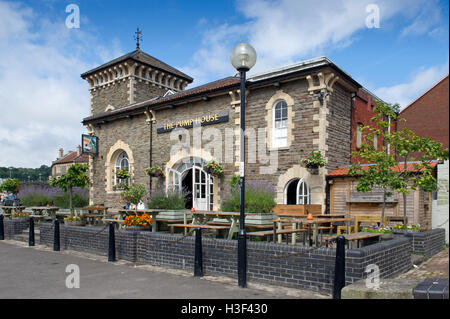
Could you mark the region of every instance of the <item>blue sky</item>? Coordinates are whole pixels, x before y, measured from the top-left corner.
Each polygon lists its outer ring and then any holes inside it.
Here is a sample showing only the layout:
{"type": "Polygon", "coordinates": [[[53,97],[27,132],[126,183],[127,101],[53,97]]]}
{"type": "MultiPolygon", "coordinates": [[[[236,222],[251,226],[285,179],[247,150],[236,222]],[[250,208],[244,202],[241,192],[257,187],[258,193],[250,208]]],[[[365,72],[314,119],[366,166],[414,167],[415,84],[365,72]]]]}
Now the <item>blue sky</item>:
{"type": "Polygon", "coordinates": [[[137,27],[143,30],[142,50],[192,76],[195,80],[193,86],[235,74],[229,60],[229,53],[234,45],[243,41],[251,42],[258,54],[258,60],[253,71],[258,72],[319,56],[327,56],[356,80],[384,100],[405,107],[448,73],[449,50],[449,1],[427,0],[334,0],[312,1],[293,0],[189,1],[64,1],[52,0],[30,1],[0,1],[0,107],[3,115],[0,127],[0,166],[37,167],[55,160],[59,148],[74,150],[84,129],[80,123],[89,113],[89,95],[86,83],[78,76],[91,68],[135,49],[134,33],[137,27]],[[80,29],[68,29],[64,23],[68,14],[64,11],[69,4],[77,4],[81,13],[80,29]],[[366,7],[374,3],[380,11],[380,28],[368,28],[366,7]]]}

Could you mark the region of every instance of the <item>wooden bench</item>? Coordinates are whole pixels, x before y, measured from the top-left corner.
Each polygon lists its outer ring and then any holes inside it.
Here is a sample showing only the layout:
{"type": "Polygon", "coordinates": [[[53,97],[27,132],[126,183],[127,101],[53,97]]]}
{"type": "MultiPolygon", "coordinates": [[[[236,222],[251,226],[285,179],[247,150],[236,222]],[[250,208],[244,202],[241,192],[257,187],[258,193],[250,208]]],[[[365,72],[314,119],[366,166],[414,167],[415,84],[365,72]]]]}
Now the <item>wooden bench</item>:
{"type": "Polygon", "coordinates": [[[197,228],[214,230],[214,237],[216,237],[218,229],[219,230],[229,230],[230,228],[229,226],[209,225],[202,225],[184,224],[168,224],[168,225],[171,229],[171,234],[173,234],[173,227],[193,228],[197,228]]]}
{"type": "Polygon", "coordinates": [[[263,237],[267,237],[267,241],[269,241],[269,236],[273,236],[273,240],[275,243],[276,239],[277,234],[278,235],[289,234],[306,232],[306,229],[283,229],[281,230],[261,231],[250,232],[246,233],[248,236],[263,237]]]}
{"type": "MultiPolygon", "coordinates": [[[[381,233],[374,233],[362,232],[359,232],[355,233],[343,235],[346,239],[348,241],[356,241],[357,243],[357,247],[355,248],[359,248],[359,244],[361,240],[363,240],[377,238],[379,239],[381,235],[384,235],[381,233]]],[[[333,237],[324,238],[325,241],[327,241],[327,245],[328,247],[328,242],[333,240],[337,238],[337,236],[331,236],[333,237]]]]}

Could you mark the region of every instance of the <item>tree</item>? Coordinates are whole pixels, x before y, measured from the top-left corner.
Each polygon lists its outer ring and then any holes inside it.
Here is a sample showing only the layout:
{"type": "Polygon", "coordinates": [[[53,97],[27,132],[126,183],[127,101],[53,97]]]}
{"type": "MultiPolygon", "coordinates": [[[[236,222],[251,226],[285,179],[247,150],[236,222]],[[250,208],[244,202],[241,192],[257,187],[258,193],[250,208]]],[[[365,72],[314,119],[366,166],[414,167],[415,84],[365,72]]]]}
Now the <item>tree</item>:
{"type": "Polygon", "coordinates": [[[5,191],[3,192],[11,193],[15,195],[19,192],[19,180],[16,178],[13,179],[9,178],[8,177],[0,186],[0,191],[5,191]]]}
{"type": "Polygon", "coordinates": [[[398,117],[395,111],[398,107],[397,105],[383,104],[378,100],[374,109],[376,115],[370,119],[375,123],[375,128],[367,125],[361,128],[362,142],[361,146],[358,151],[352,153],[352,156],[360,158],[371,165],[362,167],[360,163],[352,165],[349,172],[350,175],[359,177],[358,183],[356,188],[358,192],[369,192],[377,186],[383,190],[383,200],[381,217],[381,221],[384,221],[386,202],[387,197],[392,195],[391,190],[399,187],[401,180],[396,172],[392,168],[397,164],[395,156],[388,151],[387,143],[390,137],[389,129],[390,123],[390,119],[394,120],[398,117]],[[382,142],[380,149],[376,147],[374,139],[381,136],[382,142]]]}
{"type": "Polygon", "coordinates": [[[403,213],[404,223],[406,223],[406,207],[407,195],[411,190],[415,190],[419,187],[428,192],[436,191],[438,187],[436,179],[433,175],[433,171],[430,165],[432,160],[445,160],[449,158],[449,149],[442,149],[442,144],[432,140],[428,137],[420,138],[411,130],[405,128],[400,131],[394,132],[389,136],[388,141],[393,147],[396,158],[403,164],[403,170],[400,170],[398,165],[396,170],[400,180],[395,189],[403,195],[403,213]],[[415,170],[408,170],[407,163],[417,160],[413,156],[420,152],[420,160],[412,164],[415,170]]]}
{"type": "Polygon", "coordinates": [[[49,183],[52,186],[62,188],[65,192],[69,192],[70,206],[70,211],[73,216],[73,187],[78,187],[85,188],[89,185],[90,179],[86,174],[88,170],[88,164],[77,164],[72,165],[68,168],[67,173],[62,175],[59,177],[51,179],[49,183]]]}

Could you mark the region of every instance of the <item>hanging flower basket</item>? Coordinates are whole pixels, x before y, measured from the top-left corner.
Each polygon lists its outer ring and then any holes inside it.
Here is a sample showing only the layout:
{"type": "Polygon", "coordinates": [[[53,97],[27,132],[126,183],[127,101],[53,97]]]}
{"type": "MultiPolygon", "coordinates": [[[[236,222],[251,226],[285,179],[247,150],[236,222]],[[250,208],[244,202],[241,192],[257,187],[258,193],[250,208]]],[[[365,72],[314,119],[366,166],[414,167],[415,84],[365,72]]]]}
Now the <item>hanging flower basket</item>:
{"type": "Polygon", "coordinates": [[[127,179],[131,177],[130,172],[129,174],[128,169],[124,168],[122,169],[117,169],[116,172],[116,177],[119,179],[124,180],[122,179],[127,179]]]}
{"type": "Polygon", "coordinates": [[[155,166],[154,167],[150,167],[146,169],[146,173],[150,176],[153,177],[157,177],[164,178],[165,176],[164,172],[161,167],[155,166]]]}
{"type": "Polygon", "coordinates": [[[311,174],[318,174],[319,168],[324,166],[326,163],[325,159],[322,156],[320,152],[312,152],[305,156],[301,161],[302,163],[307,169],[311,174]]]}
{"type": "Polygon", "coordinates": [[[207,173],[217,177],[222,176],[224,172],[224,168],[223,165],[220,164],[213,160],[211,160],[204,164],[203,168],[207,173]]]}

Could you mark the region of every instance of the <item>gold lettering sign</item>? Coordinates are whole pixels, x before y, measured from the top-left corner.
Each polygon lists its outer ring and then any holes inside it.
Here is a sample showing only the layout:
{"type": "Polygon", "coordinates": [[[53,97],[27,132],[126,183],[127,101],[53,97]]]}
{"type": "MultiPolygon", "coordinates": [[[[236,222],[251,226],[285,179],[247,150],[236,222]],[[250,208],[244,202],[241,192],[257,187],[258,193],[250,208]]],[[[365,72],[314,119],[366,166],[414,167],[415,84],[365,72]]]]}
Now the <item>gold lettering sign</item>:
{"type": "Polygon", "coordinates": [[[191,128],[195,125],[207,125],[219,123],[223,122],[227,122],[229,118],[228,116],[228,112],[218,112],[220,113],[208,114],[204,115],[195,117],[188,119],[183,119],[177,120],[164,124],[157,128],[157,133],[164,133],[172,131],[173,129],[182,128],[191,128]]]}

